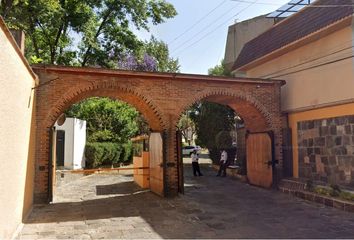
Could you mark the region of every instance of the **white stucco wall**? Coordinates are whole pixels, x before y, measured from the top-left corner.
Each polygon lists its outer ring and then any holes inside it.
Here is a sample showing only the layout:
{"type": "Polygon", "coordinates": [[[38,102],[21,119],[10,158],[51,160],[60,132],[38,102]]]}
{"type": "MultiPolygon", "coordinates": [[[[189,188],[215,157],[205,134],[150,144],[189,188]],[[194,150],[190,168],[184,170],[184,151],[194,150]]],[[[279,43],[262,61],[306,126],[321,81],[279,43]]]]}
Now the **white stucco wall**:
{"type": "Polygon", "coordinates": [[[63,125],[59,126],[57,123],[55,124],[56,130],[61,130],[65,131],[65,142],[64,163],[64,169],[82,169],[85,165],[85,161],[84,152],[86,141],[86,121],[74,118],[66,118],[66,119],[63,125]]]}
{"type": "Polygon", "coordinates": [[[0,19],[0,103],[0,131],[1,135],[0,140],[0,239],[8,239],[12,237],[16,231],[21,225],[22,221],[30,212],[33,202],[34,170],[34,144],[35,140],[34,127],[34,95],[32,89],[35,85],[35,77],[28,67],[27,63],[21,56],[19,51],[1,18],[0,19]]]}
{"type": "Polygon", "coordinates": [[[74,124],[74,153],[73,168],[76,169],[80,169],[85,167],[85,157],[84,153],[86,141],[86,121],[78,119],[75,119],[74,124]]]}

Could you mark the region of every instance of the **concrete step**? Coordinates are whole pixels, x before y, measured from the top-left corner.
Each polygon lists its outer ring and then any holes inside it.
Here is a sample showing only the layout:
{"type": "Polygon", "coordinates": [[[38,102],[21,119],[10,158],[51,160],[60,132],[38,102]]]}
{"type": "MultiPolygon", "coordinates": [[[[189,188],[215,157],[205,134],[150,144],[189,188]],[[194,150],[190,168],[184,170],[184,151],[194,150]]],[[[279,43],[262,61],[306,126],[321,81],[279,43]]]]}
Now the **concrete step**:
{"type": "Polygon", "coordinates": [[[279,184],[278,186],[281,191],[286,192],[302,191],[305,190],[306,186],[306,183],[298,179],[282,179],[279,184]]]}

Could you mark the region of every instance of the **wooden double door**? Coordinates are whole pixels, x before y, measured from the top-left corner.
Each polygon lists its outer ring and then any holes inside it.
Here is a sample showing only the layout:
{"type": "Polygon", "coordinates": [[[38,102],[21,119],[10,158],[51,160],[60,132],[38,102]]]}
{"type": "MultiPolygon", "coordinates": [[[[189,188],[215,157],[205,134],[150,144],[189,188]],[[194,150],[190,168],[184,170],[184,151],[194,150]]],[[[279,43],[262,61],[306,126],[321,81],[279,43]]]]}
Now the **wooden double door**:
{"type": "Polygon", "coordinates": [[[246,139],[246,148],[247,170],[247,175],[249,182],[253,185],[269,188],[273,186],[273,177],[275,165],[274,153],[273,136],[272,132],[263,132],[259,133],[251,133],[247,134],[246,139]]]}
{"type": "Polygon", "coordinates": [[[150,132],[149,143],[149,151],[150,157],[149,155],[150,163],[150,190],[155,193],[161,196],[164,196],[164,183],[163,152],[163,136],[161,132],[152,132],[151,134],[150,132]]]}

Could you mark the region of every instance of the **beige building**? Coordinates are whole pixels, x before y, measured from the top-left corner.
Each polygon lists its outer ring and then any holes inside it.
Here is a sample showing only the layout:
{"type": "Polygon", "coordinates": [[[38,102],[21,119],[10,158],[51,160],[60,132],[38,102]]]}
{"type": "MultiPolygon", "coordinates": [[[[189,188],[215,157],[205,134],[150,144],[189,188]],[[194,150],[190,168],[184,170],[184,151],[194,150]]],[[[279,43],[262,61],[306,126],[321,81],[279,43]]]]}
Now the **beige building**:
{"type": "Polygon", "coordinates": [[[233,24],[234,25],[229,26],[228,31],[225,54],[224,59],[225,65],[228,70],[231,70],[235,61],[239,55],[243,47],[246,43],[259,35],[270,28],[274,25],[274,18],[268,18],[265,16],[259,16],[254,18],[237,23],[233,24]]]}
{"type": "Polygon", "coordinates": [[[0,129],[1,134],[0,143],[0,204],[0,239],[5,239],[12,238],[18,229],[20,229],[22,222],[30,212],[33,201],[34,171],[34,110],[33,112],[34,101],[33,88],[36,84],[36,77],[23,56],[21,51],[0,17],[0,44],[1,48],[0,61],[0,82],[2,87],[0,89],[0,114],[1,118],[0,129]]]}
{"type": "Polygon", "coordinates": [[[292,159],[286,159],[292,162],[293,176],[307,178],[328,183],[337,183],[343,185],[354,186],[354,74],[353,47],[354,39],[353,6],[350,0],[346,6],[338,6],[337,0],[317,0],[311,7],[307,7],[283,21],[277,24],[262,34],[245,44],[233,67],[234,72],[244,72],[249,77],[286,80],[286,84],[282,89],[281,99],[282,111],[286,114],[288,124],[292,134],[292,159]],[[330,7],[322,7],[318,5],[325,5],[330,7]]]}

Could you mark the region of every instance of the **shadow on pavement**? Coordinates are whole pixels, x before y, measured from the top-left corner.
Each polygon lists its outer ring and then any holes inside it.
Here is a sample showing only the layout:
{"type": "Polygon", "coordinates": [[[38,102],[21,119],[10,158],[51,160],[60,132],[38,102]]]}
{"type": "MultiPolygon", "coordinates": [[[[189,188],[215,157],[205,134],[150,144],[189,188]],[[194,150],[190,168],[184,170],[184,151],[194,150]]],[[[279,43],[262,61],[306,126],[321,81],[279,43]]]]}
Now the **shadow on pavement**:
{"type": "Polygon", "coordinates": [[[250,186],[236,181],[230,178],[221,178],[215,177],[215,172],[209,166],[202,166],[203,177],[191,177],[192,171],[190,166],[185,166],[185,195],[171,199],[159,197],[151,192],[143,191],[132,182],[126,182],[96,186],[97,194],[97,199],[74,202],[64,202],[47,205],[35,206],[33,211],[26,224],[45,224],[46,230],[57,228],[58,224],[62,227],[73,225],[73,222],[78,222],[91,231],[100,231],[106,227],[117,228],[122,224],[128,224],[132,232],[142,232],[147,226],[152,229],[155,237],[175,239],[207,238],[211,239],[232,238],[352,238],[354,234],[354,214],[345,213],[335,209],[324,208],[280,193],[250,186]],[[111,194],[123,194],[119,196],[108,196],[111,194]],[[137,218],[141,222],[134,222],[137,218]]]}
{"type": "Polygon", "coordinates": [[[130,182],[122,182],[114,184],[106,185],[97,185],[96,188],[96,195],[103,195],[122,194],[133,194],[136,192],[144,190],[142,189],[136,184],[132,181],[128,181],[130,182]]]}

